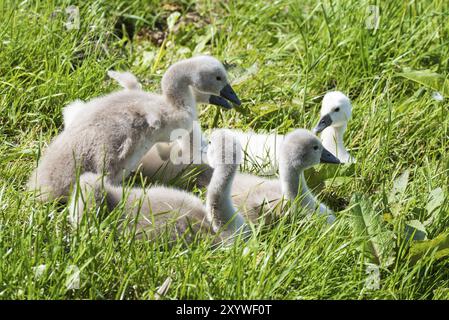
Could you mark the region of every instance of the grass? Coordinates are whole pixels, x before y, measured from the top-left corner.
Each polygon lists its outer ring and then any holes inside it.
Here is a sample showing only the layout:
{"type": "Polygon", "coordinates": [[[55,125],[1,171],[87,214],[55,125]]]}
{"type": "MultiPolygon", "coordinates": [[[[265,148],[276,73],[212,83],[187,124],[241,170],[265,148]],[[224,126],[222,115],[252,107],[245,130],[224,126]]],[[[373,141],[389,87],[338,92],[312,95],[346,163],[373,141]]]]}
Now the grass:
{"type": "Polygon", "coordinates": [[[158,1],[154,0],[24,1],[0,0],[0,298],[5,299],[152,299],[166,278],[172,279],[164,298],[241,299],[449,299],[449,266],[445,233],[449,228],[449,134],[448,102],[431,98],[434,90],[400,75],[405,70],[430,70],[445,77],[449,72],[449,4],[443,0],[413,1],[309,1],[158,1]],[[133,240],[132,235],[118,235],[111,223],[95,228],[85,226],[75,233],[68,232],[66,209],[54,203],[39,204],[25,188],[25,184],[43,149],[62,128],[62,107],[77,98],[87,99],[115,90],[117,86],[105,77],[108,69],[130,70],[143,80],[145,90],[158,90],[162,74],[171,63],[198,53],[211,54],[234,65],[230,75],[239,81],[233,85],[244,103],[239,109],[225,112],[210,106],[201,106],[200,119],[204,130],[215,126],[265,131],[276,129],[282,133],[298,127],[312,128],[318,119],[321,97],[328,90],[337,89],[346,92],[354,103],[353,115],[345,139],[357,162],[350,173],[335,172],[320,196],[337,210],[338,222],[329,229],[321,219],[285,218],[268,230],[262,229],[247,243],[239,241],[229,248],[210,250],[207,239],[186,247],[181,241],[170,247],[164,239],[154,243],[133,240]],[[404,226],[414,220],[424,224],[427,241],[413,241],[404,236],[404,226]],[[79,7],[81,28],[69,30],[64,24],[69,16],[63,11],[71,4],[79,7]],[[135,23],[136,34],[132,44],[114,27],[119,16],[123,21],[135,23]],[[80,276],[79,289],[70,289],[70,266],[77,266],[80,276]],[[373,13],[371,5],[379,6],[379,29],[369,28],[373,13]],[[168,28],[167,19],[174,10],[182,13],[174,28],[168,28]],[[378,271],[380,283],[373,288],[366,283],[378,271]],[[354,221],[377,221],[363,228],[354,221]],[[408,172],[408,179],[397,178],[408,172]]]}

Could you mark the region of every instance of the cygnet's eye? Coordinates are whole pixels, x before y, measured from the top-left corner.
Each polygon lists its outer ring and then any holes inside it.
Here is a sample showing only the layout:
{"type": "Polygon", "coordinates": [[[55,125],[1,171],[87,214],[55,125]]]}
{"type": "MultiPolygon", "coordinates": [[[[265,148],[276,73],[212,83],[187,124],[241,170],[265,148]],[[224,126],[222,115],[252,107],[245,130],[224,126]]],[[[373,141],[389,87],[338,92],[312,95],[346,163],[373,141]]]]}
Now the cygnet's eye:
{"type": "Polygon", "coordinates": [[[315,145],[313,148],[315,151],[319,149],[319,147],[315,145]]]}
{"type": "Polygon", "coordinates": [[[340,108],[338,107],[333,111],[338,112],[340,111],[340,108]]]}
{"type": "Polygon", "coordinates": [[[217,76],[216,79],[217,81],[221,81],[223,79],[219,76],[217,76]]]}
{"type": "Polygon", "coordinates": [[[209,146],[211,143],[210,139],[208,142],[209,146]]]}

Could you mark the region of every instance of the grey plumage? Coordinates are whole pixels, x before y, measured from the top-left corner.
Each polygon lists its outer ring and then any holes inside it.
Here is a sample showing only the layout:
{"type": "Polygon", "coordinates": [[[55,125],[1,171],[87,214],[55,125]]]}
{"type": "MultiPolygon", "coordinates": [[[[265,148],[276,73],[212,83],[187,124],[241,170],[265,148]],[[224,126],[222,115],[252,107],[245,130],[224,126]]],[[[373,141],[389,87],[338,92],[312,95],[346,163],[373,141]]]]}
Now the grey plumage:
{"type": "Polygon", "coordinates": [[[200,199],[183,191],[160,186],[145,189],[139,188],[132,188],[126,191],[120,186],[114,186],[106,180],[102,181],[101,174],[85,173],[80,177],[79,184],[73,194],[69,208],[72,224],[76,227],[81,221],[83,214],[94,208],[98,208],[102,203],[106,206],[105,211],[109,213],[123,202],[123,213],[120,220],[129,222],[129,226],[136,226],[136,238],[146,237],[153,241],[163,232],[169,230],[171,240],[184,235],[191,240],[194,235],[200,233],[213,234],[212,224],[207,220],[207,213],[200,199]]]}
{"type": "MultiPolygon", "coordinates": [[[[232,183],[231,193],[233,206],[238,209],[244,217],[253,222],[257,222],[260,216],[266,212],[274,210],[277,214],[282,214],[282,199],[293,201],[298,197],[298,204],[308,212],[320,212],[328,217],[328,222],[332,223],[335,219],[332,210],[318,200],[308,188],[303,171],[320,162],[320,155],[326,151],[319,139],[309,131],[304,129],[297,129],[286,136],[280,147],[280,178],[276,179],[265,178],[245,173],[236,173],[232,183]]],[[[149,164],[150,154],[153,161],[153,166],[163,165],[166,170],[164,176],[166,180],[170,178],[170,174],[181,172],[186,166],[182,164],[174,164],[169,160],[162,162],[156,153],[147,153],[144,158],[149,164]]],[[[208,164],[194,165],[203,169],[196,178],[196,184],[199,188],[208,186],[214,171],[208,164]]],[[[182,147],[183,152],[189,152],[187,147],[182,147]]],[[[146,166],[144,170],[150,168],[146,166]]]]}
{"type": "Polygon", "coordinates": [[[279,169],[280,179],[268,179],[247,175],[237,175],[233,187],[233,201],[237,207],[244,206],[249,220],[254,221],[258,219],[263,207],[267,207],[272,209],[285,199],[294,202],[298,201],[299,206],[309,212],[313,212],[317,211],[321,214],[326,215],[329,223],[332,223],[335,219],[333,212],[322,203],[318,201],[308,187],[304,177],[304,170],[309,168],[322,162],[329,162],[338,163],[338,159],[333,156],[322,145],[320,140],[308,130],[302,129],[298,129],[286,135],[284,140],[281,145],[279,169]]]}
{"type": "Polygon", "coordinates": [[[178,112],[178,119],[185,117],[182,113],[167,106],[162,97],[141,92],[137,95],[126,92],[119,92],[100,98],[94,99],[87,103],[84,112],[80,113],[64,131],[55,138],[46,150],[37,168],[30,178],[29,189],[40,189],[42,201],[67,196],[76,175],[77,168],[82,172],[106,173],[110,181],[114,183],[120,182],[124,174],[126,174],[136,166],[141,156],[145,153],[145,149],[150,148],[154,140],[163,138],[164,132],[160,128],[166,126],[168,122],[173,120],[173,113],[167,115],[166,111],[178,112]],[[153,103],[147,103],[148,99],[153,103]],[[168,121],[167,116],[172,117],[168,121]]]}
{"type": "MultiPolygon", "coordinates": [[[[206,206],[202,204],[201,200],[189,193],[171,188],[159,186],[145,189],[137,188],[132,188],[125,192],[121,186],[115,186],[104,180],[100,174],[86,173],[80,176],[80,181],[72,195],[69,209],[71,222],[76,227],[80,222],[84,213],[92,207],[98,208],[103,202],[108,213],[124,201],[124,213],[123,219],[128,218],[135,219],[138,235],[155,239],[170,224],[173,228],[170,234],[173,239],[192,231],[191,236],[200,233],[214,234],[220,231],[217,240],[226,239],[240,230],[244,223],[244,219],[236,213],[235,209],[227,204],[231,203],[230,194],[222,191],[229,188],[238,165],[233,161],[232,163],[218,163],[207,194],[206,206]]],[[[215,139],[212,143],[216,150],[221,150],[226,147],[221,140],[215,139]]],[[[209,152],[208,156],[212,161],[220,156],[219,152],[209,152]]],[[[235,142],[232,138],[227,140],[234,146],[235,142]]],[[[235,147],[236,152],[240,152],[240,147],[235,147]]],[[[225,132],[220,136],[226,136],[225,132]]]]}

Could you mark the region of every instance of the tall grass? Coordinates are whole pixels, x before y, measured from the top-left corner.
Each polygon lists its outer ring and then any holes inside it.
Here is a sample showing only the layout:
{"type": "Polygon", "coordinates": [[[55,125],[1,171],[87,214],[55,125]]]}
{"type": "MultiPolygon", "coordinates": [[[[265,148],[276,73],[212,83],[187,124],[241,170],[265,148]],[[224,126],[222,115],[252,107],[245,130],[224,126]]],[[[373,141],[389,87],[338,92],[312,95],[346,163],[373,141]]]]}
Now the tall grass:
{"type": "Polygon", "coordinates": [[[173,279],[164,298],[384,299],[449,299],[449,262],[440,247],[432,247],[412,262],[409,253],[414,244],[404,236],[406,224],[414,220],[424,223],[427,240],[436,238],[449,228],[448,174],[449,158],[447,100],[437,101],[431,96],[435,89],[400,75],[407,70],[428,70],[446,77],[449,71],[449,3],[443,0],[413,1],[288,1],[148,1],[144,0],[46,1],[24,1],[0,0],[0,279],[0,297],[26,299],[99,298],[154,299],[159,286],[168,278],[173,279]],[[235,66],[229,70],[233,79],[240,79],[234,86],[243,102],[240,108],[225,113],[211,106],[201,106],[200,117],[203,128],[220,127],[286,132],[298,127],[312,128],[318,119],[321,97],[326,91],[336,89],[347,93],[353,102],[353,115],[345,140],[357,161],[350,174],[337,171],[327,183],[320,197],[337,210],[338,222],[330,228],[318,217],[305,221],[299,217],[286,217],[272,228],[261,228],[249,242],[238,241],[231,247],[211,250],[207,240],[187,246],[181,241],[171,246],[163,239],[157,242],[134,241],[132,236],[117,233],[113,226],[104,223],[94,228],[88,225],[72,234],[67,223],[67,210],[55,203],[39,204],[25,188],[25,184],[43,149],[62,128],[62,107],[77,98],[88,99],[115,90],[117,86],[105,77],[108,69],[131,70],[143,81],[145,90],[158,90],[162,74],[171,63],[198,53],[211,54],[235,66]],[[379,234],[362,235],[352,223],[357,212],[363,216],[381,217],[379,229],[389,233],[395,245],[393,263],[374,265],[360,245],[377,238],[379,234]],[[70,5],[78,6],[81,26],[70,30],[65,26],[68,16],[65,10],[70,5]],[[136,33],[131,41],[119,33],[116,22],[119,17],[135,25],[136,33]],[[79,287],[73,289],[68,283],[73,272],[71,265],[79,269],[79,287]],[[174,10],[182,13],[174,28],[168,28],[167,19],[174,10]],[[378,28],[372,28],[374,6],[380,13],[378,28]],[[371,269],[380,281],[376,286],[368,286],[371,269]],[[432,191],[438,190],[441,200],[432,208],[432,191]],[[407,170],[408,181],[397,179],[407,170]],[[400,192],[391,196],[394,185],[400,192]]]}

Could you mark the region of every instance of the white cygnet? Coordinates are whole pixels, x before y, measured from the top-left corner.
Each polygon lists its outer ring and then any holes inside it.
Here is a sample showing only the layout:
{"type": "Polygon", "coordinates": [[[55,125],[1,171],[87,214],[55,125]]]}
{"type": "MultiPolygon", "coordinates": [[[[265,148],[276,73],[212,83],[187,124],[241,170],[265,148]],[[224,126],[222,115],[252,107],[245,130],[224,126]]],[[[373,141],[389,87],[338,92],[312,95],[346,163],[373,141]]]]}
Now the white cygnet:
{"type": "Polygon", "coordinates": [[[348,97],[344,93],[337,91],[326,93],[323,99],[321,111],[321,117],[317,125],[313,131],[316,134],[321,132],[321,139],[324,147],[330,151],[334,155],[343,163],[352,163],[356,161],[349,153],[346,148],[343,139],[344,133],[347,127],[347,124],[351,117],[352,111],[352,106],[348,97]]]}

